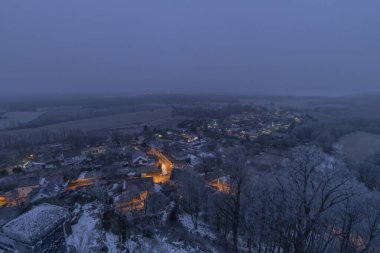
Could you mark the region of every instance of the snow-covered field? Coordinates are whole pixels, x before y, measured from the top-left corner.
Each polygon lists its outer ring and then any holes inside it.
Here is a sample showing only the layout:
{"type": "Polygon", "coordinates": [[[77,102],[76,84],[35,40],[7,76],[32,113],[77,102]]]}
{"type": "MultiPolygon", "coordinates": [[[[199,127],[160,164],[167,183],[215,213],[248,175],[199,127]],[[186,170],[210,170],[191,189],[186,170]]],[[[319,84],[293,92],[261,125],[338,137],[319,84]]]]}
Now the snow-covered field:
{"type": "Polygon", "coordinates": [[[380,135],[363,132],[355,132],[345,136],[340,139],[338,144],[335,145],[336,148],[338,148],[338,152],[342,153],[348,158],[352,160],[360,162],[364,160],[370,156],[380,152],[380,135]]]}
{"type": "MultiPolygon", "coordinates": [[[[119,129],[126,133],[137,133],[147,124],[152,127],[157,126],[163,126],[168,127],[176,125],[180,119],[180,117],[173,117],[171,108],[162,108],[160,107],[153,110],[127,112],[99,117],[87,118],[80,119],[45,125],[40,127],[20,129],[4,130],[0,132],[0,136],[16,136],[19,138],[26,138],[29,136],[40,133],[41,131],[58,132],[64,129],[80,129],[84,132],[108,129],[119,129]]],[[[2,124],[0,118],[0,130],[2,124]]],[[[9,120],[5,119],[4,122],[9,120]]]]}
{"type": "Polygon", "coordinates": [[[0,118],[0,130],[12,127],[15,127],[19,125],[19,124],[26,123],[35,119],[41,115],[45,113],[43,112],[8,112],[0,116],[5,118],[0,118]]]}

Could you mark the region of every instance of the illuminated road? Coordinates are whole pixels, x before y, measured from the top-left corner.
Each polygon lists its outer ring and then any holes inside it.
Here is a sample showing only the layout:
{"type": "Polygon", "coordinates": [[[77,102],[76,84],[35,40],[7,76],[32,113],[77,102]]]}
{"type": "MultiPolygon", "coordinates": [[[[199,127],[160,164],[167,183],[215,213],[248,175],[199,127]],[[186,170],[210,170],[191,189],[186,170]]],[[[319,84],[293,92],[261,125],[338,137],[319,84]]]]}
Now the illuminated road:
{"type": "Polygon", "coordinates": [[[73,180],[67,188],[67,190],[75,190],[80,187],[82,187],[89,186],[94,184],[96,179],[94,178],[85,178],[83,179],[73,180]]]}
{"type": "Polygon", "coordinates": [[[170,174],[173,168],[174,167],[172,162],[161,152],[157,149],[155,148],[151,148],[148,152],[148,154],[156,156],[159,161],[160,165],[161,163],[162,174],[165,175],[170,174]]]}
{"type": "Polygon", "coordinates": [[[151,173],[147,173],[146,176],[149,177],[153,177],[153,182],[156,184],[164,183],[168,183],[170,180],[170,174],[164,175],[160,174],[162,173],[153,172],[151,173]]]}
{"type": "Polygon", "coordinates": [[[153,178],[154,183],[158,184],[159,183],[168,183],[170,180],[171,173],[173,169],[173,164],[167,156],[165,156],[162,152],[155,148],[151,148],[148,152],[148,154],[156,156],[161,167],[162,173],[147,173],[147,177],[148,176],[154,177],[153,178]]]}
{"type": "Polygon", "coordinates": [[[0,208],[2,206],[6,206],[7,205],[7,201],[6,197],[2,196],[0,196],[0,208]]]}

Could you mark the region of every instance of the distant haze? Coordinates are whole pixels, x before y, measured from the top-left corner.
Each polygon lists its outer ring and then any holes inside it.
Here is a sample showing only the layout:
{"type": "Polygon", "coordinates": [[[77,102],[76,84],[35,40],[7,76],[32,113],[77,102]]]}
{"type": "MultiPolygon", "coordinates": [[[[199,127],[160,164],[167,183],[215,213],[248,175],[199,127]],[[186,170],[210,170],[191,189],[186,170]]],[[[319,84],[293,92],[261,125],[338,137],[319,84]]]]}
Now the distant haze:
{"type": "Polygon", "coordinates": [[[98,93],[141,93],[145,92],[172,93],[192,92],[255,93],[330,95],[380,91],[380,1],[376,0],[181,0],[111,0],[67,0],[63,1],[41,0],[33,1],[3,0],[0,4],[0,94],[98,93]]]}

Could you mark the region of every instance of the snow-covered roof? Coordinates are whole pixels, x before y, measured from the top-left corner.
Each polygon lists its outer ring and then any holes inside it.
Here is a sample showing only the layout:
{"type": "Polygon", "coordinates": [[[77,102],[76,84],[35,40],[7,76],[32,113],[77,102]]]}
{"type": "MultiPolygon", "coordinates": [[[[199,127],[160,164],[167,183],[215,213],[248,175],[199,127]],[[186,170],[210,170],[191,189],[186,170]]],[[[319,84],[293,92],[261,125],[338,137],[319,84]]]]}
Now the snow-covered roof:
{"type": "Polygon", "coordinates": [[[10,238],[19,241],[29,244],[35,244],[39,240],[43,238],[53,230],[59,225],[65,222],[69,217],[69,212],[64,208],[48,204],[42,204],[36,207],[4,225],[2,228],[3,233],[10,238]]]}
{"type": "Polygon", "coordinates": [[[148,159],[147,155],[143,152],[139,150],[137,151],[135,151],[132,155],[132,161],[134,162],[140,158],[145,160],[148,161],[148,159]]]}
{"type": "Polygon", "coordinates": [[[160,168],[153,166],[144,166],[140,167],[131,167],[127,169],[128,173],[140,174],[145,173],[160,172],[161,170],[160,168]]]}
{"type": "Polygon", "coordinates": [[[81,179],[85,179],[88,173],[88,171],[83,171],[83,173],[82,171],[78,177],[79,181],[81,179]]]}

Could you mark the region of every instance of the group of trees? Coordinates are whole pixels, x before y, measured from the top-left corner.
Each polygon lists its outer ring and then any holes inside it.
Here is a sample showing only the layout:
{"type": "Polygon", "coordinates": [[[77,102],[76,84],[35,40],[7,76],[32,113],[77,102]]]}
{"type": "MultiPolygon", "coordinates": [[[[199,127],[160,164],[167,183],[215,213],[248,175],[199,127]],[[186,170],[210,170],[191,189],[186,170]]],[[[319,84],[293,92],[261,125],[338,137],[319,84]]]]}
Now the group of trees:
{"type": "Polygon", "coordinates": [[[234,114],[238,114],[245,111],[249,111],[255,109],[251,107],[252,106],[239,104],[235,103],[237,104],[230,104],[221,108],[199,107],[178,107],[174,108],[173,113],[175,115],[186,116],[190,118],[203,119],[211,119],[209,118],[218,119],[224,119],[234,114]]]}
{"type": "Polygon", "coordinates": [[[331,252],[349,253],[380,252],[380,196],[378,192],[372,192],[365,186],[357,182],[341,162],[331,159],[316,146],[301,146],[293,149],[279,174],[255,174],[254,169],[247,167],[243,150],[236,150],[226,156],[222,166],[228,186],[222,191],[212,192],[205,185],[208,181],[192,172],[181,179],[180,185],[181,205],[184,211],[190,214],[194,222],[194,227],[197,227],[198,217],[206,215],[208,224],[217,230],[228,246],[237,252],[242,247],[248,248],[250,252],[254,249],[259,252],[273,253],[282,252],[310,253],[331,252]],[[242,239],[246,244],[242,244],[242,239]]]}
{"type": "Polygon", "coordinates": [[[42,130],[33,130],[17,133],[2,133],[0,136],[0,148],[11,148],[16,149],[20,151],[27,149],[36,145],[40,145],[52,143],[57,142],[66,142],[70,143],[73,147],[80,147],[86,144],[86,145],[96,143],[100,141],[104,141],[104,136],[96,132],[85,132],[80,129],[71,129],[61,128],[57,130],[40,129],[42,130]]]}
{"type": "Polygon", "coordinates": [[[376,134],[380,134],[380,120],[375,118],[374,119],[368,118],[340,118],[338,117],[333,119],[309,120],[305,123],[295,128],[287,138],[289,141],[294,139],[300,142],[311,142],[316,144],[320,146],[326,152],[331,152],[333,149],[333,144],[337,142],[342,137],[353,132],[357,131],[361,131],[376,134]]]}
{"type": "Polygon", "coordinates": [[[0,171],[0,178],[3,177],[10,175],[9,174],[9,172],[5,169],[1,170],[0,171]]]}
{"type": "Polygon", "coordinates": [[[182,197],[180,203],[185,212],[189,214],[194,225],[194,228],[197,229],[198,225],[198,220],[201,212],[204,208],[207,201],[207,197],[205,183],[200,176],[196,173],[192,171],[187,171],[182,174],[180,179],[181,183],[181,187],[179,189],[179,193],[182,197]]]}
{"type": "Polygon", "coordinates": [[[323,153],[317,148],[312,146],[295,148],[289,161],[284,166],[283,174],[279,176],[263,178],[251,185],[247,200],[247,211],[244,217],[248,218],[246,224],[254,229],[250,233],[249,238],[254,240],[260,248],[264,247],[266,252],[274,252],[280,248],[285,252],[370,252],[374,252],[380,246],[377,241],[380,234],[380,199],[361,185],[357,183],[340,162],[332,162],[327,165],[323,153]],[[349,206],[357,208],[354,212],[349,211],[349,206]],[[354,213],[358,214],[357,217],[353,217],[354,213]]]}
{"type": "Polygon", "coordinates": [[[380,154],[376,154],[369,157],[364,161],[363,161],[356,163],[350,164],[351,169],[356,172],[358,180],[366,185],[369,189],[374,190],[380,190],[380,154]]]}

